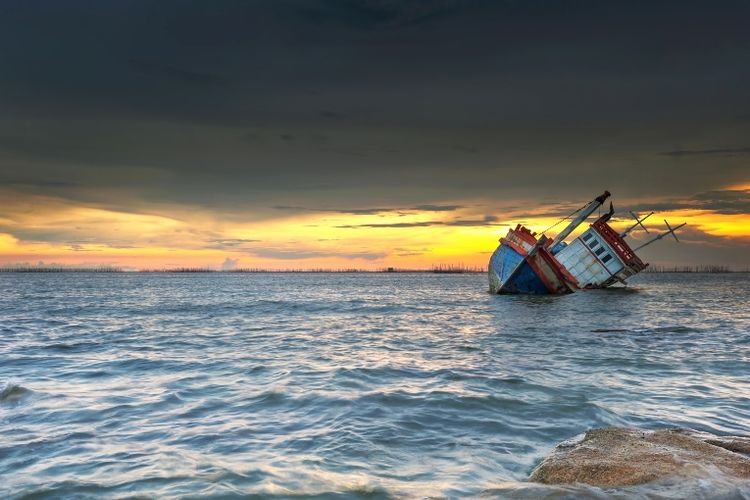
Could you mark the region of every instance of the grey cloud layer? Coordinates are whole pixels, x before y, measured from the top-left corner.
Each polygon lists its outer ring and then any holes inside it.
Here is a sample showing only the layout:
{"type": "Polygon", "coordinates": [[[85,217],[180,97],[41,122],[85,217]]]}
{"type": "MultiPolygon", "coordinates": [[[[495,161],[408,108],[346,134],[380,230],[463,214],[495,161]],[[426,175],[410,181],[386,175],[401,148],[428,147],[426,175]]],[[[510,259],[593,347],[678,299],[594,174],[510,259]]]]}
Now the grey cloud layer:
{"type": "MultiPolygon", "coordinates": [[[[591,1],[502,2],[491,0],[287,0],[250,2],[41,0],[0,2],[0,184],[17,192],[43,194],[131,212],[167,213],[174,206],[198,207],[237,220],[278,217],[283,211],[373,214],[391,210],[449,212],[463,208],[453,202],[474,199],[523,200],[522,206],[562,200],[586,200],[606,187],[619,197],[665,197],[667,206],[701,205],[732,213],[747,211],[746,198],[687,199],[695,193],[747,181],[750,69],[749,3],[736,1],[595,2],[591,1]]],[[[485,225],[494,221],[478,219],[424,224],[485,225]]],[[[221,247],[241,247],[246,242],[216,241],[221,247]]]]}
{"type": "Polygon", "coordinates": [[[688,150],[674,150],[661,153],[662,155],[675,157],[704,156],[715,156],[713,155],[721,156],[744,155],[750,154],[750,147],[741,147],[739,148],[722,148],[710,149],[688,150]]]}
{"type": "Polygon", "coordinates": [[[507,225],[498,223],[498,217],[490,215],[486,215],[483,219],[456,219],[449,221],[425,221],[407,222],[385,223],[371,223],[355,224],[339,225],[334,227],[344,229],[371,228],[409,228],[420,227],[443,226],[502,226],[507,225]]]}
{"type": "Polygon", "coordinates": [[[688,209],[697,210],[706,210],[728,215],[745,214],[750,213],[750,190],[716,190],[712,191],[704,192],[682,199],[674,199],[651,203],[645,203],[633,206],[624,207],[624,210],[645,211],[649,210],[660,211],[667,211],[688,209]]]}
{"type": "Polygon", "coordinates": [[[334,213],[356,215],[373,215],[391,212],[451,212],[463,208],[461,205],[440,205],[429,204],[425,205],[419,205],[411,207],[377,207],[355,208],[315,208],[295,206],[287,206],[281,205],[273,207],[278,210],[297,212],[334,213]]]}

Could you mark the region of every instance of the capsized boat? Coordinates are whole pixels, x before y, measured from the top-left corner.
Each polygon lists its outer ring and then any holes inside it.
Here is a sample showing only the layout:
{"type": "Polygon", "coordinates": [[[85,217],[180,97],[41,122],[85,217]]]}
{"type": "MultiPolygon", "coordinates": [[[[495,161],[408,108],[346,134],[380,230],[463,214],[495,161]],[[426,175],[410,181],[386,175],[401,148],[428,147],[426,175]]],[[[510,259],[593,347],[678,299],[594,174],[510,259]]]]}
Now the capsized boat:
{"type": "Polygon", "coordinates": [[[626,279],[645,269],[648,265],[639,258],[636,251],[670,234],[677,239],[674,233],[686,223],[673,227],[665,220],[668,230],[659,234],[635,249],[631,248],[625,239],[630,232],[639,227],[649,232],[643,223],[653,212],[642,218],[630,211],[637,222],[620,234],[608,224],[615,210],[610,202],[609,211],[593,222],[590,227],[569,243],[564,240],[603,204],[611,194],[607,191],[564,219],[575,217],[554,239],[536,233],[519,224],[500,240],[500,244],[491,256],[488,266],[489,285],[491,293],[540,294],[559,294],[570,293],[580,289],[603,288],[616,283],[626,284],[626,279]]]}

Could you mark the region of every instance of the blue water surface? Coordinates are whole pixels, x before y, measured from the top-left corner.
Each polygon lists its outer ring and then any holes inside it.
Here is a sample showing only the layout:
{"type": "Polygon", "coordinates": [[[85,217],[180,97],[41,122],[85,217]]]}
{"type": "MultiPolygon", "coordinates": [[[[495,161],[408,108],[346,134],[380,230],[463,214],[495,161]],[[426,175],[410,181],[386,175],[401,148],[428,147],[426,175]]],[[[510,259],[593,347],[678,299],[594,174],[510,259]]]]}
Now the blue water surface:
{"type": "MultiPolygon", "coordinates": [[[[49,498],[259,496],[385,497],[468,496],[611,496],[615,491],[534,486],[526,482],[530,472],[557,443],[594,427],[617,425],[657,428],[680,426],[722,434],[750,434],[750,280],[747,274],[668,274],[639,276],[628,289],[591,291],[564,296],[496,296],[488,294],[485,275],[386,274],[168,274],[0,273],[0,496],[49,498]]],[[[729,495],[750,495],[747,484],[729,489],[729,495]]],[[[648,488],[622,494],[650,496],[648,488]]],[[[697,492],[710,497],[711,488],[697,492]]]]}

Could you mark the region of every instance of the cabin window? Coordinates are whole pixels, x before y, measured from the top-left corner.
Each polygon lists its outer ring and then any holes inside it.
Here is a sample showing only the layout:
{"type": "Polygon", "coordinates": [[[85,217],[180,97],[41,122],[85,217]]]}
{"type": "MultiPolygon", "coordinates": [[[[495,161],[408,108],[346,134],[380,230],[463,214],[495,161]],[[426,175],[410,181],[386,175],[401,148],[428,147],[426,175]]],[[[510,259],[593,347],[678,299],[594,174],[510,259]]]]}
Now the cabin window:
{"type": "Polygon", "coordinates": [[[604,247],[601,247],[595,251],[595,254],[598,256],[602,254],[605,250],[604,247]]]}
{"type": "Polygon", "coordinates": [[[609,253],[602,258],[602,262],[605,263],[612,259],[612,257],[609,253]]]}
{"type": "Polygon", "coordinates": [[[599,242],[595,240],[594,241],[590,243],[590,247],[593,249],[597,247],[599,244],[599,242]]]}
{"type": "Polygon", "coordinates": [[[587,233],[583,235],[583,240],[586,241],[590,240],[592,236],[592,234],[591,233],[587,233]]]}

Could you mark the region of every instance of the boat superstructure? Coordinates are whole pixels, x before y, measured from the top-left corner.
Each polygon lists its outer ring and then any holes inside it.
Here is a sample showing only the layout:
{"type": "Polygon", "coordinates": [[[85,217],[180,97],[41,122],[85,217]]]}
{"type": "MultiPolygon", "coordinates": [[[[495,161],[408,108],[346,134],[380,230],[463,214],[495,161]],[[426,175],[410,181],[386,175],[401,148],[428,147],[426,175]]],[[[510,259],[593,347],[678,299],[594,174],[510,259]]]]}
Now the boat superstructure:
{"type": "MultiPolygon", "coordinates": [[[[568,217],[576,216],[554,239],[547,238],[544,234],[538,235],[520,224],[509,230],[506,236],[500,239],[500,244],[490,258],[488,269],[490,289],[492,293],[553,294],[570,293],[580,289],[607,287],[616,283],[625,283],[626,279],[645,269],[648,265],[641,260],[624,238],[633,230],[639,226],[648,232],[642,222],[654,212],[640,219],[635,213],[636,223],[621,234],[607,224],[614,213],[612,203],[609,211],[592,223],[590,227],[569,243],[564,240],[604,204],[610,193],[606,191],[568,217]]],[[[668,230],[642,245],[638,249],[673,233],[686,224],[673,228],[667,223],[668,230]]]]}

